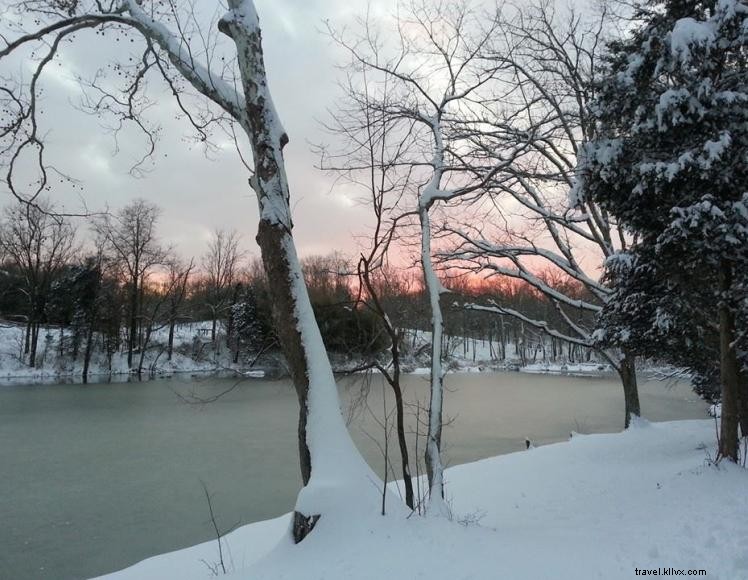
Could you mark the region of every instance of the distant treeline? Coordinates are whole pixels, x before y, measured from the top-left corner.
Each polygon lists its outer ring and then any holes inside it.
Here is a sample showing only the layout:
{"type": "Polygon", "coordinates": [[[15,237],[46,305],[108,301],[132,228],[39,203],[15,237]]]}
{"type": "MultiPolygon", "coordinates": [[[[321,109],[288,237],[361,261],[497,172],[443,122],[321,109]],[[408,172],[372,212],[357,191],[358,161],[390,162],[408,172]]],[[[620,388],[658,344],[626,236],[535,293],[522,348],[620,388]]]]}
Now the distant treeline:
{"type": "MultiPolygon", "coordinates": [[[[15,205],[5,208],[0,226],[1,269],[0,274],[0,318],[25,326],[22,357],[30,367],[36,366],[40,329],[60,328],[59,354],[83,362],[85,375],[94,349],[105,353],[109,360],[116,353],[126,353],[130,370],[141,370],[144,352],[159,339],[167,360],[173,358],[175,329],[181,324],[198,321],[210,321],[203,338],[235,363],[247,360],[259,352],[277,350],[270,305],[270,292],[260,262],[242,250],[240,236],[234,231],[215,230],[203,255],[186,261],[175,248],[160,243],[157,230],[159,209],[146,201],[136,200],[113,214],[89,219],[94,250],[79,245],[75,228],[47,202],[37,206],[15,205]]],[[[469,307],[499,303],[563,331],[569,323],[558,314],[551,301],[528,285],[505,279],[478,280],[469,276],[451,276],[445,271],[442,281],[451,292],[444,294],[447,335],[492,341],[492,355],[498,359],[581,361],[591,358],[589,349],[555,339],[516,318],[474,310],[469,307]]],[[[360,286],[354,263],[341,254],[305,258],[302,264],[311,299],[327,349],[333,354],[355,358],[376,356],[387,348],[389,340],[378,318],[367,309],[366,293],[360,286]]],[[[371,281],[391,321],[401,329],[429,329],[429,312],[419,270],[388,268],[380,269],[371,281]]],[[[546,282],[570,297],[585,291],[569,279],[548,276],[546,282]]],[[[577,323],[590,323],[589,315],[580,309],[577,323]]]]}

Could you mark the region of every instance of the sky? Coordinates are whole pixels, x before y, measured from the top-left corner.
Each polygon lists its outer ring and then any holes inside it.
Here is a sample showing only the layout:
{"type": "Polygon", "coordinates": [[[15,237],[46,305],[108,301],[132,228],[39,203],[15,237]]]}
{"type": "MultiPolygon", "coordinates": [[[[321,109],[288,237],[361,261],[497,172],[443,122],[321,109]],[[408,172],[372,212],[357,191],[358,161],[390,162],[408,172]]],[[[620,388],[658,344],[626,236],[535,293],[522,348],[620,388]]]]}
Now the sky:
{"type": "MultiPolygon", "coordinates": [[[[79,211],[84,201],[89,211],[117,208],[138,197],[149,199],[163,208],[158,231],[163,242],[175,245],[184,257],[202,255],[214,228],[235,229],[242,234],[245,248],[253,254],[259,253],[254,241],[258,217],[256,200],[247,183],[247,173],[233,147],[223,138],[225,147],[207,158],[202,148],[185,137],[190,134],[188,122],[175,120],[176,103],[165,91],[148,115],[163,126],[154,167],[142,178],[133,178],[128,172],[134,161],[145,149],[144,137],[133,130],[120,133],[117,142],[98,120],[77,110],[73,105],[82,97],[76,75],[89,77],[112,60],[126,60],[132,51],[128,43],[92,34],[81,34],[64,52],[57,66],[49,66],[44,78],[44,125],[51,160],[59,169],[81,181],[82,188],[73,189],[63,182],[53,189],[50,198],[70,212],[79,211]]],[[[357,194],[344,185],[334,185],[334,177],[315,169],[318,160],[310,145],[331,139],[323,133],[320,122],[324,120],[337,95],[339,51],[321,31],[326,19],[341,27],[366,10],[366,0],[255,0],[262,25],[267,70],[277,109],[290,138],[285,154],[291,190],[296,239],[302,256],[339,251],[350,254],[357,250],[357,236],[365,234],[371,211],[356,200],[357,194]]],[[[12,200],[7,190],[1,190],[0,201],[4,204],[12,200]]]]}

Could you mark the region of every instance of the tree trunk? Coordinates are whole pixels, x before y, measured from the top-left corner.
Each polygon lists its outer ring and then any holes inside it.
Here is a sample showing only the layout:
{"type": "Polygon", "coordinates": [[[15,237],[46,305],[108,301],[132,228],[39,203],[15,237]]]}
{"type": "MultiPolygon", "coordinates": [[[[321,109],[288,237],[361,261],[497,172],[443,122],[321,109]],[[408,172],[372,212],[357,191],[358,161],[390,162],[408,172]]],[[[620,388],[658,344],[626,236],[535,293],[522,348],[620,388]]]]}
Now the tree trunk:
{"type": "Polygon", "coordinates": [[[29,355],[29,366],[33,368],[36,364],[36,360],[38,344],[39,322],[34,321],[31,326],[31,339],[29,355]]]}
{"type": "Polygon", "coordinates": [[[261,250],[261,254],[269,285],[276,290],[271,294],[274,324],[293,381],[300,407],[298,429],[298,442],[300,466],[303,484],[307,485],[311,476],[311,456],[306,437],[306,427],[308,412],[308,394],[309,384],[307,374],[307,366],[301,334],[297,328],[297,321],[294,315],[296,308],[296,299],[293,295],[290,281],[293,275],[284,247],[284,238],[289,235],[281,228],[273,226],[265,220],[261,220],[256,240],[261,250]]]}
{"type": "Polygon", "coordinates": [[[145,302],[145,290],[142,277],[141,276],[138,298],[138,309],[136,321],[138,330],[137,335],[136,347],[139,353],[142,349],[143,343],[143,305],[145,302]]]}
{"type": "Polygon", "coordinates": [[[93,349],[94,337],[94,330],[93,321],[92,319],[88,326],[85,351],[84,352],[83,377],[83,382],[86,383],[88,382],[88,375],[91,357],[93,349]]]}
{"type": "Polygon", "coordinates": [[[245,99],[246,116],[244,123],[252,148],[255,173],[249,182],[257,196],[260,212],[260,219],[257,238],[271,293],[273,315],[277,334],[290,371],[299,402],[298,444],[301,473],[305,487],[311,487],[314,481],[322,481],[309,495],[303,489],[297,502],[292,529],[295,542],[300,542],[311,532],[320,516],[320,508],[330,502],[341,500],[339,490],[343,487],[365,488],[367,479],[375,476],[357,451],[348,433],[341,413],[338,392],[332,370],[311,305],[293,240],[289,193],[282,151],[288,140],[278,118],[267,84],[259,22],[253,3],[247,0],[229,0],[229,11],[218,23],[219,30],[234,40],[245,99]]]}
{"type": "Polygon", "coordinates": [[[396,425],[401,458],[402,475],[405,491],[405,498],[406,504],[411,510],[415,509],[415,503],[412,479],[409,466],[409,456],[405,434],[404,419],[404,406],[401,387],[398,380],[397,385],[392,386],[396,402],[396,425]]]}
{"type": "Polygon", "coordinates": [[[176,320],[175,316],[172,316],[169,323],[168,344],[167,350],[168,354],[168,360],[170,361],[172,360],[173,346],[174,340],[175,320],[176,320]]]}
{"type": "Polygon", "coordinates": [[[625,428],[629,427],[632,415],[639,417],[641,414],[635,364],[635,357],[624,351],[624,356],[620,364],[618,371],[623,386],[625,406],[625,428]]]}
{"type": "Polygon", "coordinates": [[[33,314],[30,313],[27,322],[26,326],[26,330],[24,340],[24,344],[23,355],[28,354],[30,350],[31,332],[32,326],[33,314]]]}
{"type": "Polygon", "coordinates": [[[393,368],[392,380],[390,384],[395,397],[396,409],[396,424],[398,440],[400,450],[402,474],[405,491],[406,504],[411,510],[415,510],[415,502],[412,478],[409,465],[409,455],[405,433],[404,418],[404,405],[400,381],[399,332],[395,330],[389,325],[389,320],[385,317],[385,324],[388,325],[393,343],[391,348],[393,368]]]}
{"type": "Polygon", "coordinates": [[[133,354],[137,338],[137,321],[138,299],[138,279],[136,276],[131,280],[132,286],[130,298],[130,316],[129,325],[128,348],[128,356],[127,360],[128,364],[128,369],[132,370],[133,358],[133,354]]]}
{"type": "Polygon", "coordinates": [[[138,363],[137,372],[139,378],[142,374],[142,370],[145,356],[150,340],[152,331],[152,321],[149,321],[148,326],[146,327],[144,340],[140,345],[140,353],[138,363]]]}
{"type": "Polygon", "coordinates": [[[409,454],[405,432],[404,419],[404,405],[400,381],[401,371],[400,354],[399,349],[401,341],[401,332],[392,326],[390,319],[383,307],[377,290],[371,280],[370,261],[362,257],[359,267],[359,275],[366,287],[373,305],[373,309],[380,319],[391,341],[390,350],[392,361],[392,375],[384,369],[380,370],[392,389],[395,397],[396,415],[396,426],[401,459],[401,465],[406,504],[411,510],[415,510],[415,502],[412,479],[409,463],[409,454]]]}
{"type": "Polygon", "coordinates": [[[737,463],[739,456],[738,431],[738,416],[739,366],[734,345],[735,335],[735,316],[730,304],[729,294],[732,288],[732,265],[726,260],[721,261],[719,273],[719,287],[721,295],[719,307],[720,355],[721,395],[722,403],[720,437],[718,454],[719,458],[725,458],[737,463]]]}

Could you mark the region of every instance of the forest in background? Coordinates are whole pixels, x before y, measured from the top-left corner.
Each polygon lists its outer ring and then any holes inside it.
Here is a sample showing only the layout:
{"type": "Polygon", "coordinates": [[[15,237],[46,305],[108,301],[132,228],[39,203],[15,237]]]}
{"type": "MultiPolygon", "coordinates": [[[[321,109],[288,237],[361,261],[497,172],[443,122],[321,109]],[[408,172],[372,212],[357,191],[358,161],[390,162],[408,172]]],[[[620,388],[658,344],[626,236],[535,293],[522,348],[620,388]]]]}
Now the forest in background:
{"type": "MultiPolygon", "coordinates": [[[[85,220],[92,243],[85,241],[77,224],[83,220],[56,215],[49,211],[17,204],[5,207],[0,232],[2,267],[0,271],[0,317],[4,326],[23,329],[22,344],[14,345],[18,361],[31,368],[44,367],[45,343],[55,341],[56,361],[81,362],[80,372],[87,377],[92,356],[102,354],[112,371],[112,358],[117,354],[127,358],[128,369],[139,374],[155,372],[158,365],[144,366],[146,352],[157,353],[156,360],[171,361],[175,351],[195,359],[245,366],[264,353],[280,354],[271,316],[270,290],[260,262],[242,248],[244,241],[236,231],[214,231],[203,255],[185,259],[175,248],[164,245],[158,237],[159,207],[138,199],[118,211],[85,220]],[[196,324],[191,341],[179,341],[179,328],[196,324]]],[[[474,275],[444,271],[440,275],[453,296],[454,306],[445,312],[446,337],[488,341],[491,361],[517,360],[521,365],[537,362],[577,362],[595,360],[592,350],[545,334],[513,317],[461,308],[461,303],[502,304],[548,322],[566,333],[568,326],[544,295],[527,284],[499,278],[481,279],[474,275]]],[[[387,356],[388,339],[379,319],[369,308],[370,291],[362,285],[353,259],[338,253],[302,259],[303,273],[327,350],[343,365],[354,366],[387,356]]],[[[419,269],[384,267],[371,280],[382,306],[398,329],[411,331],[402,344],[414,354],[425,354],[416,331],[429,331],[429,310],[419,269]]],[[[570,280],[548,273],[543,279],[566,294],[585,292],[570,280]]],[[[467,355],[468,345],[463,343],[456,355],[467,355]]]]}

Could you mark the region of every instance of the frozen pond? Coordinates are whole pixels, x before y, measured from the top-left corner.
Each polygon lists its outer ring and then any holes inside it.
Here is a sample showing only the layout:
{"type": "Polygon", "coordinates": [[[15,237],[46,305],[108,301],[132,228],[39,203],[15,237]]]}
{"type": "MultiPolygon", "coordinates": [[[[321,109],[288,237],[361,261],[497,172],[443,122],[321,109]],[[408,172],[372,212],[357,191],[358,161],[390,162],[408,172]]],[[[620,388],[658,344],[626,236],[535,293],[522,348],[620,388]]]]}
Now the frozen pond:
{"type": "MultiPolygon", "coordinates": [[[[210,405],[188,405],[174,393],[210,397],[234,385],[232,378],[195,380],[174,378],[142,383],[24,386],[0,386],[0,578],[19,580],[61,580],[85,578],[119,569],[149,556],[184,547],[212,538],[201,481],[209,488],[220,526],[226,528],[276,516],[291,510],[300,483],[296,454],[297,401],[289,381],[247,381],[210,405]]],[[[613,378],[570,377],[504,373],[449,375],[445,405],[451,423],[444,431],[446,463],[457,464],[524,448],[525,436],[540,444],[565,439],[571,430],[586,433],[622,429],[623,398],[619,382],[613,378]]],[[[686,386],[640,381],[643,415],[654,421],[706,417],[706,406],[686,386]]],[[[372,437],[381,439],[383,430],[360,404],[350,420],[355,442],[379,474],[384,460],[372,437]]],[[[426,401],[426,376],[405,377],[407,399],[426,401]]],[[[372,380],[369,405],[372,412],[382,414],[381,381],[372,380]]],[[[359,389],[349,379],[342,382],[346,406],[359,389]]],[[[395,454],[391,459],[396,468],[400,458],[395,454]]]]}

